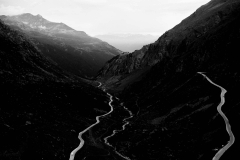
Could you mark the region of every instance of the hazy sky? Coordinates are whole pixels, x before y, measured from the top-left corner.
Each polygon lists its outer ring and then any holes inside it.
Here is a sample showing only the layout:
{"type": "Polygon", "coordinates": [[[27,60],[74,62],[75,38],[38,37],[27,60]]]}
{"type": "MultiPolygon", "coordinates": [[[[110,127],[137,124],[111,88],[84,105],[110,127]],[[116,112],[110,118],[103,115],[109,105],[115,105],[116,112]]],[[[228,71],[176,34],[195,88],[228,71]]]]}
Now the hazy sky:
{"type": "Polygon", "coordinates": [[[211,0],[0,0],[0,15],[12,15],[24,13],[40,14],[46,19],[55,22],[62,22],[77,30],[85,31],[87,34],[92,35],[110,33],[125,33],[154,34],[159,36],[179,23],[185,18],[195,11],[200,6],[210,1],[211,0]]]}

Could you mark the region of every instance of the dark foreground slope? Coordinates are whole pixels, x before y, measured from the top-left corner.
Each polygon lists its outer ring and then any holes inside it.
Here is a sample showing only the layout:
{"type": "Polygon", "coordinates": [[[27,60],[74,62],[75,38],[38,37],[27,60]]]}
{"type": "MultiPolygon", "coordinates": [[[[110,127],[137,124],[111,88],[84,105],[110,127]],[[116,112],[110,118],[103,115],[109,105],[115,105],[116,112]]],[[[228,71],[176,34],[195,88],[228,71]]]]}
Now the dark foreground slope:
{"type": "MultiPolygon", "coordinates": [[[[109,138],[109,142],[122,154],[132,159],[166,160],[175,159],[181,160],[190,159],[212,159],[219,149],[226,145],[230,139],[223,119],[217,111],[217,107],[220,102],[220,98],[221,90],[207,81],[204,77],[196,72],[204,72],[214,82],[227,90],[226,97],[226,101],[222,109],[228,118],[234,134],[237,140],[240,135],[238,130],[240,110],[240,100],[238,94],[240,87],[240,66],[239,62],[240,24],[240,1],[236,0],[214,0],[199,8],[198,10],[175,27],[167,32],[154,43],[139,51],[139,55],[135,52],[129,55],[116,57],[110,61],[102,70],[100,78],[111,91],[116,93],[124,102],[125,106],[133,112],[134,116],[128,120],[130,124],[126,126],[125,130],[120,132],[109,138]]],[[[231,157],[238,156],[239,142],[236,140],[232,147],[228,149],[221,159],[232,159],[231,157]]],[[[117,124],[106,135],[110,135],[113,129],[120,128],[117,124]]]]}
{"type": "Polygon", "coordinates": [[[42,55],[33,45],[31,41],[18,32],[11,29],[0,21],[0,98],[1,102],[0,107],[0,160],[12,160],[16,159],[26,160],[31,159],[40,160],[44,159],[49,160],[64,160],[68,159],[71,151],[77,147],[79,143],[78,138],[78,133],[93,123],[95,123],[95,116],[103,113],[109,110],[107,103],[107,97],[103,92],[91,86],[72,76],[66,74],[42,55]]]}
{"type": "Polygon", "coordinates": [[[91,37],[84,32],[75,30],[63,23],[59,23],[51,22],[38,15],[35,16],[29,13],[19,15],[15,16],[0,16],[0,17],[5,23],[18,30],[26,34],[31,37],[36,46],[40,49],[43,54],[48,57],[60,67],[64,70],[82,77],[86,76],[89,77],[94,76],[97,72],[104,64],[108,60],[122,52],[107,43],[96,38],[91,37]]]}

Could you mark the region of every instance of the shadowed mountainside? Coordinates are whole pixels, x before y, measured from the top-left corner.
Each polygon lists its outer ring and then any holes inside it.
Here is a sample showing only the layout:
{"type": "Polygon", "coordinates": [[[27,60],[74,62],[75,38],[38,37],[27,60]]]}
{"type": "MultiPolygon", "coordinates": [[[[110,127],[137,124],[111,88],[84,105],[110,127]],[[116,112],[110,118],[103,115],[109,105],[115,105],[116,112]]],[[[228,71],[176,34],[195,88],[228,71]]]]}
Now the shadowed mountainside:
{"type": "MultiPolygon", "coordinates": [[[[240,73],[238,60],[240,36],[240,1],[234,0],[214,0],[204,5],[174,28],[168,31],[153,44],[147,45],[131,54],[123,56],[117,56],[109,61],[99,74],[98,78],[103,84],[103,88],[115,95],[112,102],[113,112],[105,117],[100,118],[100,123],[89,130],[82,136],[85,142],[84,146],[76,155],[75,159],[96,160],[177,160],[195,159],[200,160],[213,159],[217,152],[232,139],[227,131],[226,126],[231,129],[236,138],[235,143],[222,155],[221,160],[230,159],[238,156],[239,144],[237,140],[240,134],[239,132],[240,102],[238,94],[240,87],[240,73]],[[225,101],[221,109],[228,119],[224,120],[217,110],[222,100],[220,87],[214,85],[198,72],[204,72],[209,79],[226,90],[225,101]],[[126,108],[132,112],[130,116],[126,108]]],[[[103,92],[83,82],[90,82],[66,74],[39,52],[31,41],[18,32],[0,22],[0,40],[4,47],[0,48],[1,63],[0,74],[0,94],[2,102],[0,113],[0,133],[1,137],[0,154],[1,159],[61,159],[67,159],[71,151],[79,145],[77,138],[78,134],[96,122],[95,117],[103,114],[109,111],[108,100],[103,92]]]]}
{"type": "Polygon", "coordinates": [[[65,160],[69,158],[70,153],[78,144],[78,133],[89,125],[95,121],[95,116],[103,113],[109,110],[107,103],[108,97],[100,90],[86,83],[87,81],[65,73],[65,72],[42,55],[30,40],[22,34],[6,25],[0,19],[0,89],[0,97],[1,101],[0,110],[0,160],[22,159],[23,160],[34,159],[38,160],[47,159],[65,160]]]}
{"type": "MultiPolygon", "coordinates": [[[[238,130],[238,125],[240,110],[238,92],[240,88],[240,68],[238,60],[240,36],[240,1],[236,0],[213,0],[202,6],[176,26],[164,34],[154,43],[148,45],[139,50],[127,55],[117,56],[112,59],[102,68],[97,79],[103,82],[108,91],[114,93],[123,101],[125,106],[133,112],[134,116],[128,120],[129,124],[126,129],[109,138],[109,142],[123,155],[132,159],[167,159],[212,159],[219,149],[226,145],[230,139],[223,119],[217,111],[217,107],[220,102],[220,89],[210,83],[202,76],[196,72],[204,72],[215,83],[221,86],[227,90],[226,96],[226,102],[223,107],[223,111],[229,119],[234,134],[238,137],[240,134],[238,130]]],[[[225,153],[221,159],[228,159],[234,155],[238,155],[237,148],[239,148],[239,143],[235,142],[231,148],[225,153]]],[[[116,122],[116,126],[104,135],[108,136],[111,135],[111,131],[119,127],[116,122]]]]}
{"type": "MultiPolygon", "coordinates": [[[[238,37],[226,37],[228,33],[226,32],[233,32],[230,34],[238,33],[238,31],[228,31],[226,27],[231,27],[238,17],[237,13],[238,9],[238,1],[229,0],[227,1],[214,0],[196,10],[196,11],[173,28],[165,33],[155,42],[145,46],[140,50],[136,51],[131,54],[125,55],[119,55],[108,61],[99,73],[99,78],[108,79],[107,83],[116,82],[119,86],[122,82],[123,86],[118,88],[124,88],[127,78],[131,81],[139,80],[138,76],[133,77],[139,73],[137,72],[145,72],[145,70],[161,62],[166,61],[172,62],[174,58],[182,62],[183,58],[190,54],[195,59],[190,63],[196,63],[189,69],[191,70],[202,65],[198,63],[207,63],[210,57],[217,61],[221,58],[215,55],[224,55],[221,57],[226,57],[221,49],[231,48],[227,46],[229,38],[232,42],[238,37]],[[225,37],[220,37],[225,33],[225,37]],[[220,46],[220,42],[225,44],[220,46]],[[217,36],[222,38],[216,39],[217,36]],[[199,57],[197,53],[201,54],[199,57]],[[216,52],[220,51],[220,53],[216,52]]],[[[175,66],[180,70],[185,70],[181,67],[187,66],[185,61],[175,65],[181,65],[183,66],[175,66]]]]}
{"type": "Polygon", "coordinates": [[[77,31],[62,23],[51,22],[38,15],[35,16],[29,13],[13,16],[2,16],[0,17],[5,23],[18,30],[28,35],[44,55],[48,57],[60,67],[65,70],[71,73],[81,76],[86,76],[90,77],[95,75],[98,70],[103,66],[106,61],[110,59],[114,56],[120,54],[121,52],[107,43],[95,38],[88,36],[85,32],[81,31],[77,31]]]}

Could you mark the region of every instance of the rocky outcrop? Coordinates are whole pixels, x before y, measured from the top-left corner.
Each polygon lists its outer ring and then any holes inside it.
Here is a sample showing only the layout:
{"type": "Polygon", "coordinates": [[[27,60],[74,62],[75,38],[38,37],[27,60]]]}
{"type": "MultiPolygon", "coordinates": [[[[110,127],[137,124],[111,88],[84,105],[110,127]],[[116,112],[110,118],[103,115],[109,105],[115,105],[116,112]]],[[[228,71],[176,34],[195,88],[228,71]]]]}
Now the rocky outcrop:
{"type": "Polygon", "coordinates": [[[141,50],[137,50],[134,52],[130,54],[119,55],[113,58],[105,64],[105,66],[101,69],[100,74],[101,75],[115,75],[126,74],[130,73],[139,68],[142,67],[141,64],[142,58],[144,57],[145,53],[147,50],[149,46],[150,45],[145,45],[141,50]]]}

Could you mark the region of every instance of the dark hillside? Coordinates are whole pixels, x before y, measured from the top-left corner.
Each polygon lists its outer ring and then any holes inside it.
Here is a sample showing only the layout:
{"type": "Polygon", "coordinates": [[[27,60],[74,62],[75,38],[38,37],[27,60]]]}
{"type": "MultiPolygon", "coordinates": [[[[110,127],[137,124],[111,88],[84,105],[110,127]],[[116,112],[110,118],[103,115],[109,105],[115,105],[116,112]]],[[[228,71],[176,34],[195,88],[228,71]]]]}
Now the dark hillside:
{"type": "MultiPolygon", "coordinates": [[[[240,101],[237,93],[240,88],[240,68],[238,60],[240,37],[240,1],[234,0],[220,1],[222,0],[214,0],[199,8],[199,9],[172,29],[168,31],[154,43],[149,45],[148,49],[140,54],[131,53],[132,55],[121,56],[108,62],[101,71],[98,78],[103,81],[110,92],[115,93],[134,114],[133,118],[129,119],[130,124],[127,129],[113,136],[109,140],[117,149],[120,153],[130,158],[141,159],[204,159],[212,159],[219,149],[220,149],[228,143],[230,138],[226,129],[226,125],[222,116],[218,113],[217,108],[220,102],[220,98],[221,90],[209,82],[201,75],[197,72],[203,72],[215,83],[221,86],[227,90],[225,98],[226,102],[221,108],[228,118],[235,137],[239,137],[238,125],[240,112],[240,101]],[[142,75],[126,85],[126,80],[147,67],[151,67],[142,75]],[[124,68],[134,68],[131,71],[123,69],[124,68]],[[124,67],[120,66],[125,63],[124,67]],[[139,152],[143,150],[147,152],[139,152]]],[[[228,159],[238,154],[239,142],[235,142],[221,159],[228,159]]]]}
{"type": "Polygon", "coordinates": [[[82,31],[77,31],[63,23],[59,23],[51,22],[38,15],[35,16],[29,13],[13,16],[0,16],[0,19],[13,28],[25,34],[30,38],[43,54],[54,62],[62,69],[66,71],[81,77],[90,77],[95,76],[98,70],[103,66],[105,62],[117,55],[121,53],[121,51],[113,47],[107,43],[100,40],[96,38],[91,37],[82,31]]]}
{"type": "Polygon", "coordinates": [[[11,29],[0,21],[0,97],[1,101],[0,108],[0,159],[5,160],[22,159],[20,160],[37,159],[49,159],[64,160],[69,158],[71,151],[77,147],[79,143],[78,137],[78,133],[91,124],[95,122],[95,116],[108,111],[109,107],[107,104],[108,97],[100,90],[85,83],[80,79],[65,73],[47,59],[36,49],[31,41],[22,34],[16,31],[11,29]]]}

